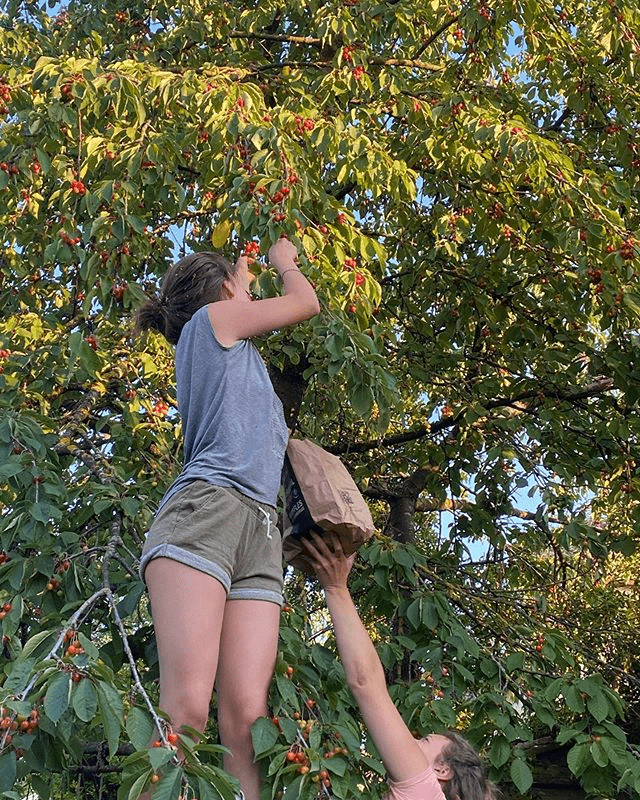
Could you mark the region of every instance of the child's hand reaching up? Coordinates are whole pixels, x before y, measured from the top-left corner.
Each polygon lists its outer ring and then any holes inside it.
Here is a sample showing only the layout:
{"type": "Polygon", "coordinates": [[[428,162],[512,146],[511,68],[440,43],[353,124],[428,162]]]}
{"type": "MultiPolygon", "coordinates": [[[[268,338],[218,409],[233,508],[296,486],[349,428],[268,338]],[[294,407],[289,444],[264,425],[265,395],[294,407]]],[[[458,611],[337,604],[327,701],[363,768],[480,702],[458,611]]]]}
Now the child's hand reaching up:
{"type": "Polygon", "coordinates": [[[301,538],[301,543],[306,552],[306,559],[314,571],[323,588],[336,587],[346,587],[348,577],[355,558],[355,553],[349,556],[345,555],[339,536],[334,533],[327,533],[321,536],[314,532],[310,532],[311,538],[301,538]]]}

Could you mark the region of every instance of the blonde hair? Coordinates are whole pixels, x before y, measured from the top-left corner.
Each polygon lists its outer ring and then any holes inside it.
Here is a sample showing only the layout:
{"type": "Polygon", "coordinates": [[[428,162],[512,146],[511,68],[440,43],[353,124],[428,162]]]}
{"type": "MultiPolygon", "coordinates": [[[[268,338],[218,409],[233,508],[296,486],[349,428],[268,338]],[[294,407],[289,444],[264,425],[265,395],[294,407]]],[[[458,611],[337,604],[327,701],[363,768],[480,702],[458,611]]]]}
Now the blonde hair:
{"type": "Polygon", "coordinates": [[[441,783],[442,789],[447,800],[497,800],[498,796],[497,789],[487,778],[485,766],[476,750],[460,735],[451,730],[442,734],[450,741],[443,749],[439,758],[451,768],[452,776],[450,780],[441,783]]]}

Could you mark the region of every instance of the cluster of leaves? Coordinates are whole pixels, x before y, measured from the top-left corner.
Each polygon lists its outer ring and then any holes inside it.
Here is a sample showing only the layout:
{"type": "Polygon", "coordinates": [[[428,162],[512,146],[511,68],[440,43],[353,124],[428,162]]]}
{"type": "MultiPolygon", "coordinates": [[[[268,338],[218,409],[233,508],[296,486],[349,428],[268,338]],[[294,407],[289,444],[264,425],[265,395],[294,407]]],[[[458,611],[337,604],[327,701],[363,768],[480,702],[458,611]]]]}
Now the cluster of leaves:
{"type": "MultiPolygon", "coordinates": [[[[527,607],[515,591],[510,596],[512,615],[505,614],[505,599],[490,586],[478,593],[470,577],[463,582],[429,562],[417,549],[378,539],[363,550],[352,579],[352,589],[389,675],[394,676],[390,691],[415,736],[464,725],[465,734],[477,748],[484,748],[491,777],[507,776],[524,793],[535,780],[529,756],[536,743],[553,737],[565,750],[569,768],[590,790],[607,795],[620,772],[626,774],[620,789],[637,778],[637,763],[630,750],[622,724],[622,701],[597,672],[588,674],[576,655],[570,631],[555,623],[553,610],[527,607]],[[474,616],[483,613],[482,625],[474,616]],[[468,597],[476,596],[472,609],[468,597]]],[[[290,582],[289,592],[297,601],[285,607],[281,628],[281,648],[271,695],[273,717],[259,720],[254,727],[254,747],[272,780],[273,791],[313,799],[326,772],[336,797],[349,797],[365,791],[375,797],[384,794],[384,769],[373,743],[363,729],[335,653],[327,617],[317,586],[298,577],[290,582]]]]}
{"type": "MultiPolygon", "coordinates": [[[[136,560],[151,514],[181,462],[170,349],[158,338],[131,339],[131,314],[178,254],[211,247],[235,256],[252,241],[262,253],[283,232],[293,240],[324,304],[322,315],[301,327],[272,336],[261,345],[270,365],[307,388],[298,417],[301,430],[346,457],[386,536],[368,546],[353,586],[363,614],[378,640],[394,698],[416,732],[458,726],[487,754],[494,778],[510,780],[525,793],[535,777],[534,743],[545,736],[567,750],[568,767],[587,789],[614,798],[640,789],[637,718],[634,553],[639,519],[638,422],[639,95],[635,71],[640,11],[628,0],[548,2],[376,2],[369,0],[290,2],[72,2],[51,16],[39,1],[16,2],[0,19],[0,417],[0,597],[2,633],[0,791],[14,798],[32,790],[45,799],[75,782],[89,794],[117,768],[121,800],[135,800],[155,780],[154,798],[233,796],[233,784],[220,772],[215,730],[196,747],[183,738],[188,761],[179,766],[165,731],[155,749],[157,659],[136,560]],[[477,556],[479,540],[489,546],[487,558],[477,556]]],[[[359,724],[330,643],[317,644],[318,597],[298,578],[288,577],[291,613],[283,615],[281,655],[272,691],[273,720],[258,721],[255,742],[272,793],[310,797],[329,790],[343,798],[384,792],[380,761],[359,724]]],[[[267,269],[257,281],[265,297],[279,288],[267,269]]]]}

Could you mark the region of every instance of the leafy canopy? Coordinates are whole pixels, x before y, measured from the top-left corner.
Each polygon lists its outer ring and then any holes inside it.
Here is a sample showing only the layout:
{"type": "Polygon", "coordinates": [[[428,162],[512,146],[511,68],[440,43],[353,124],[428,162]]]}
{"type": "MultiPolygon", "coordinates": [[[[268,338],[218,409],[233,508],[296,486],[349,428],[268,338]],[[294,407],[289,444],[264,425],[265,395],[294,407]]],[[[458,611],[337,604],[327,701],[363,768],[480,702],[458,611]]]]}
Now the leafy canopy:
{"type": "MultiPolygon", "coordinates": [[[[475,2],[341,0],[248,4],[210,0],[46,4],[14,0],[0,18],[0,369],[0,591],[2,626],[0,791],[12,796],[105,792],[136,800],[158,775],[154,799],[233,797],[233,782],[221,772],[214,725],[199,745],[183,735],[188,760],[179,767],[171,743],[146,748],[156,723],[157,658],[136,558],[153,510],[181,463],[171,349],[158,338],[132,339],[131,314],[177,255],[196,249],[221,249],[233,258],[250,243],[262,253],[284,232],[294,241],[324,303],[319,318],[261,343],[288,411],[301,431],[344,457],[375,512],[381,534],[363,551],[352,585],[389,675],[392,694],[413,730],[459,727],[486,752],[492,776],[527,793],[536,775],[536,749],[547,739],[565,752],[567,768],[589,791],[616,798],[640,791],[637,658],[638,400],[638,197],[640,160],[637,65],[640,12],[629,0],[475,2]],[[100,773],[106,759],[122,773],[100,773]]],[[[318,638],[322,604],[313,585],[290,573],[272,701],[274,718],[256,722],[255,743],[272,796],[311,798],[328,785],[341,798],[384,793],[383,770],[347,692],[330,637],[318,638]]],[[[263,297],[278,291],[273,272],[263,270],[256,284],[263,297]]]]}

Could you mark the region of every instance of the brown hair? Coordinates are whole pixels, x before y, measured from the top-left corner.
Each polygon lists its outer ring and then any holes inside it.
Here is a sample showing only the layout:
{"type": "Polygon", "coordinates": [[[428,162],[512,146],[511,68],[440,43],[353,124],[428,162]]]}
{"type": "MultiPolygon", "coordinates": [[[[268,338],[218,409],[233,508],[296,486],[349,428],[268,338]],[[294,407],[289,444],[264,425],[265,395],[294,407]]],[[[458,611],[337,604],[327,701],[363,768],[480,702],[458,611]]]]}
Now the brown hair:
{"type": "Polygon", "coordinates": [[[448,765],[453,773],[450,780],[441,783],[443,792],[448,800],[496,800],[498,795],[496,789],[492,783],[488,781],[485,768],[476,750],[460,735],[452,731],[441,734],[450,740],[441,752],[440,759],[448,765]]]}
{"type": "Polygon", "coordinates": [[[177,343],[183,327],[198,309],[209,303],[220,300],[224,282],[235,274],[238,267],[219,254],[205,251],[186,256],[171,266],[163,278],[159,294],[146,300],[138,309],[135,320],[135,334],[151,329],[161,333],[172,345],[177,343]]]}

